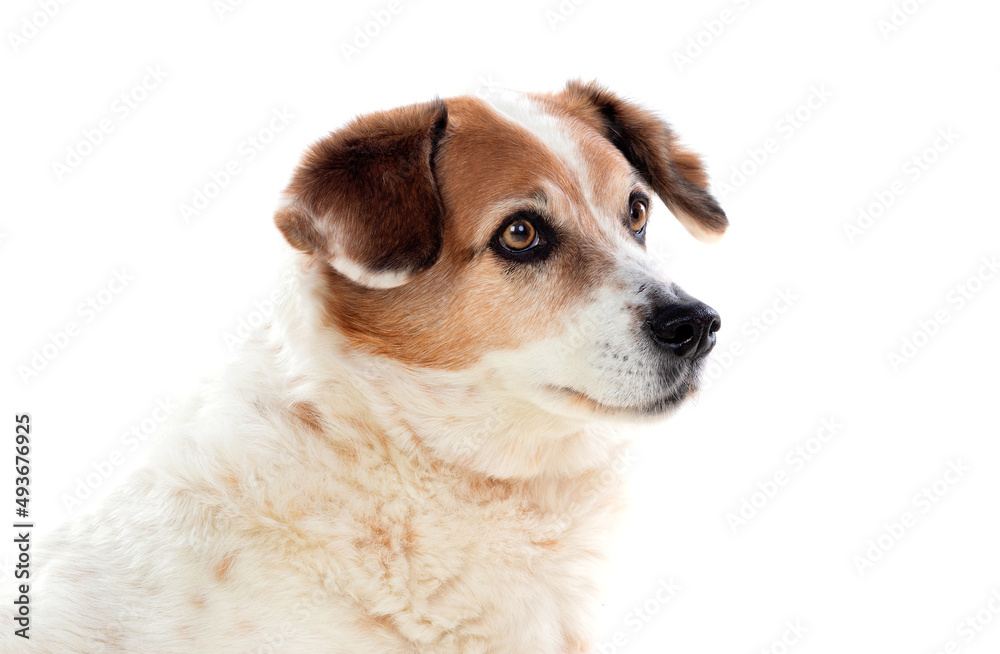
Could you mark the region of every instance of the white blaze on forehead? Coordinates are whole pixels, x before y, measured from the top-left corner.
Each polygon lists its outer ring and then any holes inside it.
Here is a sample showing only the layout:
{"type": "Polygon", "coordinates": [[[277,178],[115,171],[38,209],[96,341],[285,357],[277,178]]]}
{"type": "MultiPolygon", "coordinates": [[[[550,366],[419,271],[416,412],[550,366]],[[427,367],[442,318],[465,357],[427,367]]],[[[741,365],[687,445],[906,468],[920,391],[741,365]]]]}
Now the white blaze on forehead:
{"type": "Polygon", "coordinates": [[[580,184],[588,203],[593,208],[594,204],[591,185],[594,178],[577,142],[571,135],[564,122],[556,116],[546,111],[540,103],[520,93],[503,90],[496,90],[482,96],[489,105],[504,117],[525,129],[540,139],[556,157],[560,159],[573,174],[580,184]]]}

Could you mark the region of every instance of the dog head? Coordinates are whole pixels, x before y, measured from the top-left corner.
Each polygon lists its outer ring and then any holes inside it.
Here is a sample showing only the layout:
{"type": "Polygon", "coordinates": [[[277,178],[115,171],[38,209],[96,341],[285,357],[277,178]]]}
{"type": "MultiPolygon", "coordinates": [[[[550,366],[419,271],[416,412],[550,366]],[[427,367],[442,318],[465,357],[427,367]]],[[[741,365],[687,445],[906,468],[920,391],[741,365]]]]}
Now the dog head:
{"type": "Polygon", "coordinates": [[[459,97],[363,116],[311,147],[293,178],[275,223],[321,278],[324,323],[333,328],[345,352],[382,361],[426,390],[430,402],[454,396],[456,406],[436,410],[465,412],[477,402],[541,419],[637,418],[663,414],[695,390],[701,360],[714,344],[719,315],[659,274],[644,244],[655,194],[696,238],[716,240],[728,226],[725,214],[707,190],[706,176],[697,156],[680,146],[671,128],[656,116],[592,83],[571,82],[561,93],[538,95],[499,92],[484,98],[459,97]]]}

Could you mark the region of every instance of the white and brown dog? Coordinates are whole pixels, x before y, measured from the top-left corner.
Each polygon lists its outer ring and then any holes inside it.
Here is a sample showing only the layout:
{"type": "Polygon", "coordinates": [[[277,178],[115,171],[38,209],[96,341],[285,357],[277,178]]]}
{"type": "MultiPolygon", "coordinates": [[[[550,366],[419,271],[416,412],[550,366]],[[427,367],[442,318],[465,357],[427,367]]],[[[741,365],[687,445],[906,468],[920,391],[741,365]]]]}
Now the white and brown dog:
{"type": "Polygon", "coordinates": [[[695,390],[701,358],[714,346],[718,315],[658,274],[644,244],[652,196],[657,194],[695,237],[713,241],[726,229],[726,217],[708,191],[700,159],[680,146],[667,123],[596,85],[573,82],[559,93],[459,97],[363,116],[311,147],[293,178],[275,222],[297,252],[289,274],[290,290],[278,304],[273,321],[250,340],[237,363],[203,389],[140,469],[95,512],[60,529],[34,555],[31,641],[16,637],[8,602],[0,646],[3,652],[256,653],[590,652],[603,544],[620,505],[619,463],[627,443],[614,424],[665,415],[695,390]]]}

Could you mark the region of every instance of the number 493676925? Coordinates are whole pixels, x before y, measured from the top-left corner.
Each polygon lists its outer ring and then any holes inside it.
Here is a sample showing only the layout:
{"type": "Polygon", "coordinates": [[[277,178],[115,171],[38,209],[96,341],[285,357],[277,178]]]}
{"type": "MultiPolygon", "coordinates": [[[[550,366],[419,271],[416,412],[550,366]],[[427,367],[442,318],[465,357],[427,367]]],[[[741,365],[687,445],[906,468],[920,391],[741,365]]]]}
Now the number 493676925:
{"type": "Polygon", "coordinates": [[[16,507],[15,511],[18,518],[23,519],[28,518],[28,505],[30,492],[29,488],[30,480],[30,461],[28,457],[30,453],[30,417],[27,413],[15,416],[16,423],[15,430],[15,471],[17,475],[15,479],[16,507]]]}

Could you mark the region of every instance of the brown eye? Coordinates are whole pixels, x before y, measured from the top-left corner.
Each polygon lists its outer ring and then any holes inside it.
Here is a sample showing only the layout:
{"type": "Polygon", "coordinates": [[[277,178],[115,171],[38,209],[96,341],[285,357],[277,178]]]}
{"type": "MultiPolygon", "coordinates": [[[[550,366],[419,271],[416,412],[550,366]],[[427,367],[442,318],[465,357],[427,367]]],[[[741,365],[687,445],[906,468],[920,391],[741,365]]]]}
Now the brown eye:
{"type": "Polygon", "coordinates": [[[537,264],[547,259],[556,246],[558,234],[550,225],[546,217],[528,208],[509,215],[494,234],[488,246],[505,264],[506,270],[512,270],[511,265],[530,264],[537,264]]]}
{"type": "Polygon", "coordinates": [[[536,244],[538,240],[536,230],[533,224],[529,221],[525,219],[519,219],[512,222],[506,226],[500,236],[500,242],[503,247],[513,252],[518,252],[526,250],[530,248],[536,244]]]}
{"type": "Polygon", "coordinates": [[[631,204],[630,211],[629,226],[632,232],[636,234],[640,234],[646,226],[648,211],[648,205],[645,199],[634,199],[631,204]]]}

